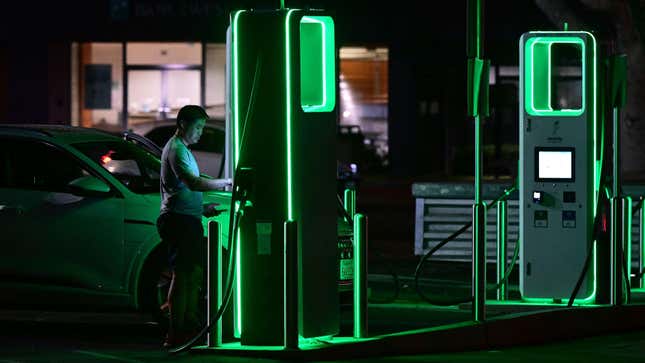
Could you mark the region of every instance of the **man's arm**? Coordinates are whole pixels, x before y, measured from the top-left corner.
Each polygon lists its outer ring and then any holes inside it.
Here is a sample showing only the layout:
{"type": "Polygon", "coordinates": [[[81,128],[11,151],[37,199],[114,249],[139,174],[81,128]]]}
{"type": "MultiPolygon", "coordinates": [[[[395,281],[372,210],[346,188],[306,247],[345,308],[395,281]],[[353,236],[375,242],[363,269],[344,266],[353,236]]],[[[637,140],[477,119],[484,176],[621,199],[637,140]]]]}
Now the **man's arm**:
{"type": "Polygon", "coordinates": [[[230,180],[226,179],[211,179],[200,176],[196,176],[189,173],[182,173],[180,172],[178,176],[181,181],[187,185],[190,190],[195,191],[200,191],[221,190],[231,185],[230,180]]]}
{"type": "Polygon", "coordinates": [[[170,163],[173,170],[177,176],[183,183],[187,185],[190,190],[195,191],[201,191],[222,190],[228,185],[230,185],[229,181],[224,179],[212,179],[193,174],[188,161],[188,156],[184,153],[189,153],[188,149],[180,150],[175,154],[170,156],[170,163]]]}

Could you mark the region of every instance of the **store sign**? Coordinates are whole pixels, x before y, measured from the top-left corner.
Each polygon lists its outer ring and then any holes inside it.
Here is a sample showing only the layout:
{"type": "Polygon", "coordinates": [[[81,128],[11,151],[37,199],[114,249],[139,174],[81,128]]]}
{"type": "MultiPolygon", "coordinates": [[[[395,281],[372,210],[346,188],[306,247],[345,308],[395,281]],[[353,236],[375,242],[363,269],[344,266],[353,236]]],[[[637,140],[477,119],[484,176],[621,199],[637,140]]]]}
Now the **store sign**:
{"type": "MultiPolygon", "coordinates": [[[[138,0],[131,0],[132,16],[136,18],[153,17],[206,17],[221,16],[225,13],[219,1],[207,0],[158,0],[154,1],[138,0]]],[[[113,0],[114,3],[124,2],[126,0],[113,0]]]]}

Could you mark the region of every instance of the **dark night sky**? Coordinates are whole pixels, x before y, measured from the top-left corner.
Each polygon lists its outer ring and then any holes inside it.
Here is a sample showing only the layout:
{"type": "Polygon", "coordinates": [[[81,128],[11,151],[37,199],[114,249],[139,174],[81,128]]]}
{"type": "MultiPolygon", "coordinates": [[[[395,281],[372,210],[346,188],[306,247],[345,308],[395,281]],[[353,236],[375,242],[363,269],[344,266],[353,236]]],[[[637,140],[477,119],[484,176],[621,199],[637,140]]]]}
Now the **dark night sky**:
{"type": "MultiPolygon", "coordinates": [[[[23,2],[5,3],[0,22],[5,29],[0,34],[6,40],[94,41],[145,40],[170,41],[191,40],[224,41],[224,34],[229,12],[237,8],[271,8],[279,6],[279,1],[152,0],[103,0],[91,1],[69,0],[43,3],[23,2]]],[[[324,8],[331,11],[336,21],[338,41],[340,45],[360,44],[381,46],[396,43],[415,48],[420,56],[465,58],[466,24],[466,0],[457,1],[428,2],[402,1],[385,3],[362,0],[345,1],[339,0],[295,1],[286,1],[286,6],[297,8],[307,7],[324,8]]],[[[485,41],[484,46],[485,56],[492,59],[494,63],[508,63],[514,61],[517,56],[516,48],[519,37],[523,32],[536,29],[554,29],[532,0],[502,1],[485,1],[484,24],[485,41]]]]}

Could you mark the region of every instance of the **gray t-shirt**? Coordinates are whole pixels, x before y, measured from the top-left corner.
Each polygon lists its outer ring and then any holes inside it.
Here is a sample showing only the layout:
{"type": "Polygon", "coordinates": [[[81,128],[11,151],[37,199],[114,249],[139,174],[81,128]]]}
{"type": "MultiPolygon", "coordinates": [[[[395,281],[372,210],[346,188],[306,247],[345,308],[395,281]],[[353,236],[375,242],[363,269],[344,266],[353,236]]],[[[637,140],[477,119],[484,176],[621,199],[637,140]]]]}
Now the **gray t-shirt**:
{"type": "Polygon", "coordinates": [[[191,152],[178,136],[175,135],[169,139],[163,149],[161,160],[161,213],[170,212],[194,216],[201,219],[203,206],[202,207],[203,196],[201,191],[193,191],[189,189],[187,185],[180,180],[179,175],[185,175],[189,174],[197,177],[200,175],[197,163],[191,152]]]}

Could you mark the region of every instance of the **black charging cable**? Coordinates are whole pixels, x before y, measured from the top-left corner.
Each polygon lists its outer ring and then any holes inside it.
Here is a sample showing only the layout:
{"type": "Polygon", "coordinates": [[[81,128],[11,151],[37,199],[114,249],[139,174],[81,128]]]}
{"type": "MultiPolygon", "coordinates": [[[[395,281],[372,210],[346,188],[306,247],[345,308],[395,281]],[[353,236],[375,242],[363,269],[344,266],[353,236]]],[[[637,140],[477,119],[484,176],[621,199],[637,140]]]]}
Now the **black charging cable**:
{"type": "MultiPolygon", "coordinates": [[[[575,297],[578,293],[584,279],[588,271],[593,251],[593,242],[588,248],[586,260],[578,280],[568,302],[567,307],[572,307],[575,300],[575,297]]],[[[631,299],[631,279],[628,265],[632,262],[626,260],[626,256],[623,249],[621,249],[622,269],[622,273],[624,280],[628,300],[631,299]]],[[[599,240],[600,236],[599,220],[601,213],[597,212],[594,221],[594,241],[599,240]]],[[[635,213],[641,206],[644,200],[641,198],[632,209],[632,213],[635,213]]],[[[600,193],[598,200],[598,206],[597,211],[599,211],[601,196],[604,194],[600,193]]],[[[643,275],[644,271],[640,271],[637,275],[638,278],[643,275]]]]}
{"type": "MultiPolygon", "coordinates": [[[[187,342],[179,347],[167,350],[169,354],[177,354],[186,351],[192,347],[212,328],[213,324],[219,320],[228,306],[231,298],[233,289],[234,274],[236,263],[235,252],[237,248],[237,235],[239,228],[239,221],[243,216],[247,198],[247,193],[245,192],[240,199],[237,210],[231,214],[232,223],[229,223],[229,244],[230,248],[229,265],[227,276],[226,287],[222,303],[212,318],[200,331],[200,332],[187,342]]],[[[232,210],[238,202],[234,197],[231,202],[232,210]]],[[[235,187],[233,192],[235,195],[235,187]]]]}
{"type": "Polygon", "coordinates": [[[583,281],[589,269],[589,266],[591,262],[591,258],[593,254],[593,248],[596,242],[601,239],[602,230],[600,227],[600,220],[601,214],[600,209],[603,204],[601,204],[602,196],[607,195],[607,191],[606,186],[601,186],[598,190],[605,190],[604,194],[599,192],[596,208],[596,214],[594,218],[593,227],[593,231],[592,242],[588,247],[586,259],[578,279],[568,301],[567,306],[571,307],[575,301],[575,298],[579,292],[583,281]]]}
{"type": "MultiPolygon", "coordinates": [[[[415,289],[418,295],[425,301],[432,305],[441,306],[451,306],[470,302],[474,299],[472,296],[439,301],[432,299],[425,295],[419,285],[419,279],[424,265],[435,252],[470,228],[472,225],[472,220],[446,238],[444,239],[427,252],[421,259],[417,265],[415,270],[414,279],[415,289]]],[[[519,240],[518,240],[515,247],[514,256],[512,261],[507,268],[507,274],[501,280],[492,290],[496,290],[506,284],[515,264],[519,251],[519,240]]],[[[512,186],[490,203],[486,205],[486,210],[488,210],[499,203],[500,201],[505,200],[517,189],[517,178],[512,186]]]]}
{"type": "MultiPolygon", "coordinates": [[[[239,220],[243,215],[251,185],[240,186],[238,182],[240,179],[239,174],[242,169],[240,161],[235,170],[234,181],[229,216],[229,244],[230,248],[229,265],[225,292],[222,304],[210,322],[194,337],[182,346],[169,350],[169,354],[175,354],[183,352],[191,348],[212,326],[217,321],[221,318],[229,302],[232,295],[235,263],[235,252],[237,247],[237,237],[239,220]],[[236,211],[236,202],[239,202],[238,206],[236,211]]],[[[247,129],[248,121],[254,110],[257,89],[256,87],[259,82],[262,68],[262,57],[259,55],[256,59],[254,74],[247,107],[247,111],[245,115],[240,141],[240,145],[245,145],[246,141],[247,129]]]]}

